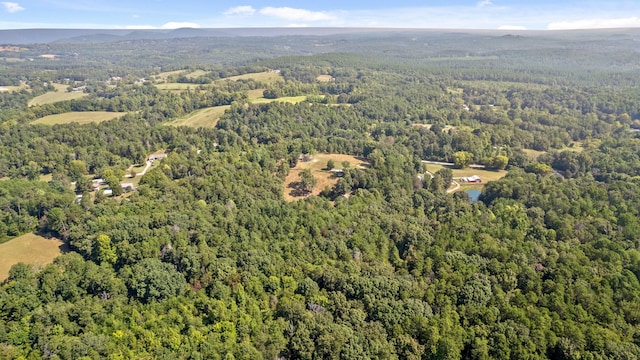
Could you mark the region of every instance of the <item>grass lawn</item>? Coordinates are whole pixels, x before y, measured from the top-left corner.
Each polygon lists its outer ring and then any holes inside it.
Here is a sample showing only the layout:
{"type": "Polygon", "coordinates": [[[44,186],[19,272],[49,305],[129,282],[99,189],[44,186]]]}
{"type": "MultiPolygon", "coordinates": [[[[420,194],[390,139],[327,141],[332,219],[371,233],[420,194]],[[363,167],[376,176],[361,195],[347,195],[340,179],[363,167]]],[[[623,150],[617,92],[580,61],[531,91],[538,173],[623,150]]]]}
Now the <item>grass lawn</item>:
{"type": "Polygon", "coordinates": [[[265,89],[254,89],[256,90],[251,90],[247,91],[247,93],[249,101],[250,101],[261,98],[263,97],[263,93],[265,89]]]}
{"type": "Polygon", "coordinates": [[[112,112],[96,111],[94,112],[73,112],[54,115],[46,116],[32,122],[32,124],[40,124],[51,125],[73,123],[73,122],[81,124],[95,123],[99,123],[103,121],[111,120],[127,114],[123,112],[112,112]]]}
{"type": "Polygon", "coordinates": [[[341,162],[348,161],[351,168],[359,167],[363,167],[368,163],[363,159],[348,155],[340,154],[328,154],[323,153],[316,154],[312,160],[307,162],[299,161],[295,167],[291,169],[284,182],[284,197],[286,201],[293,201],[303,199],[305,196],[292,196],[290,193],[292,189],[289,185],[300,180],[300,172],[305,169],[311,169],[317,183],[312,192],[312,195],[317,195],[326,187],[332,188],[337,182],[339,178],[333,174],[325,170],[328,160],[333,160],[337,168],[342,168],[341,162]]]}
{"type": "Polygon", "coordinates": [[[271,83],[278,82],[283,80],[279,73],[272,72],[266,71],[268,72],[253,73],[249,73],[241,75],[233,76],[225,78],[218,80],[221,81],[228,80],[235,81],[243,79],[252,79],[258,81],[267,83],[271,83]]]}
{"type": "Polygon", "coordinates": [[[60,84],[53,84],[57,91],[53,92],[49,92],[42,95],[36,97],[29,101],[28,106],[32,106],[41,105],[76,99],[88,96],[88,94],[81,92],[67,92],[66,90],[68,86],[60,84]]]}
{"type": "Polygon", "coordinates": [[[198,128],[198,127],[211,128],[215,127],[221,115],[231,106],[226,105],[224,106],[219,106],[202,109],[193,112],[183,117],[166,123],[167,125],[174,126],[186,126],[198,128]]]}
{"type": "MultiPolygon", "coordinates": [[[[452,169],[454,181],[455,180],[462,177],[469,177],[473,175],[481,177],[482,183],[475,183],[471,184],[463,182],[457,181],[461,186],[460,190],[476,189],[480,189],[488,182],[498,180],[507,175],[507,170],[501,170],[497,171],[471,168],[459,169],[452,167],[448,167],[452,169]]],[[[445,167],[444,165],[426,164],[426,168],[428,172],[433,173],[445,167]]]]}
{"type": "Polygon", "coordinates": [[[30,233],[29,233],[0,244],[0,281],[6,280],[11,266],[20,262],[30,264],[39,267],[51,263],[53,259],[62,253],[64,249],[63,242],[57,239],[49,239],[30,233]]]}
{"type": "Polygon", "coordinates": [[[330,75],[318,75],[316,79],[317,81],[322,82],[329,82],[333,80],[334,78],[330,75]]]}
{"type": "Polygon", "coordinates": [[[548,153],[545,151],[539,151],[531,149],[522,149],[523,152],[527,155],[530,160],[536,160],[539,156],[548,153]]]}

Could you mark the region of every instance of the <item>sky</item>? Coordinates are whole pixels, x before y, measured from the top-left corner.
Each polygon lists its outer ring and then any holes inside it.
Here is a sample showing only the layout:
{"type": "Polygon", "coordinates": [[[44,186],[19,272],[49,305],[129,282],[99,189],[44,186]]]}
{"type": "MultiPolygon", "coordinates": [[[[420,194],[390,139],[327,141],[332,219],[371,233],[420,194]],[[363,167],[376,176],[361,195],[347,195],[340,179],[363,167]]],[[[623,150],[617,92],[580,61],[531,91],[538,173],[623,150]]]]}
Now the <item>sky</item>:
{"type": "Polygon", "coordinates": [[[331,0],[312,1],[302,0],[231,1],[211,0],[14,0],[8,1],[0,0],[0,29],[50,28],[153,29],[170,29],[183,27],[204,28],[269,27],[377,27],[400,28],[544,30],[627,27],[640,27],[640,0],[426,0],[363,1],[331,0]]]}

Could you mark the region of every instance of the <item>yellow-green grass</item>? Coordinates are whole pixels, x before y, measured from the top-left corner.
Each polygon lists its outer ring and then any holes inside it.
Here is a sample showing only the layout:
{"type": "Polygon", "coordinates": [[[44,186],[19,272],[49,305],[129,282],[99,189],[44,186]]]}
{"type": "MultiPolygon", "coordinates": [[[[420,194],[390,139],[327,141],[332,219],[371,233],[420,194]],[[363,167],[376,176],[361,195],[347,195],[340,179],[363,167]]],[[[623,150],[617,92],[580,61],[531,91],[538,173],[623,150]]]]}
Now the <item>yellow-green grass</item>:
{"type": "Polygon", "coordinates": [[[196,70],[194,71],[189,73],[185,75],[186,77],[191,79],[195,79],[201,76],[205,75],[209,73],[209,71],[201,70],[196,70]]]}
{"type": "Polygon", "coordinates": [[[221,79],[221,81],[226,80],[236,81],[243,79],[251,79],[262,82],[267,83],[271,83],[278,82],[283,80],[279,73],[268,71],[264,72],[256,73],[249,73],[241,75],[233,76],[221,79]]]}
{"type": "Polygon", "coordinates": [[[268,103],[275,102],[275,101],[279,102],[298,103],[307,100],[307,96],[302,96],[286,97],[282,97],[274,99],[267,99],[263,97],[251,100],[250,101],[250,102],[255,104],[268,103]]]}
{"type": "Polygon", "coordinates": [[[159,90],[168,91],[184,91],[188,89],[194,89],[199,87],[202,86],[198,84],[184,83],[165,83],[161,84],[157,84],[155,85],[159,90]]]}
{"type": "Polygon", "coordinates": [[[17,62],[21,62],[25,61],[25,59],[19,58],[8,57],[4,57],[3,60],[6,62],[11,62],[9,63],[17,62]]]}
{"type": "Polygon", "coordinates": [[[73,123],[85,124],[92,123],[97,123],[118,118],[126,114],[123,112],[112,112],[96,111],[94,112],[72,112],[47,116],[33,121],[32,124],[40,124],[51,125],[73,123]]]}
{"type": "Polygon", "coordinates": [[[55,257],[60,256],[64,249],[63,242],[57,239],[49,239],[30,233],[29,233],[0,244],[0,281],[5,280],[8,276],[10,267],[20,262],[32,265],[37,268],[52,262],[55,257]]]}
{"type": "Polygon", "coordinates": [[[342,168],[342,162],[346,161],[350,163],[350,168],[364,167],[368,164],[364,159],[355,157],[350,155],[338,154],[329,154],[323,153],[314,155],[310,161],[305,161],[299,160],[297,164],[289,173],[285,179],[284,186],[284,197],[286,201],[295,201],[304,198],[304,196],[292,196],[290,192],[294,189],[290,186],[293,183],[300,181],[300,172],[305,169],[310,169],[317,182],[311,194],[316,196],[326,187],[332,188],[337,182],[339,178],[325,169],[329,160],[333,160],[337,168],[342,168]]]}
{"type": "Polygon", "coordinates": [[[214,128],[221,116],[230,106],[228,104],[223,106],[219,106],[202,109],[193,112],[183,117],[166,123],[167,125],[174,126],[185,126],[198,128],[199,127],[210,128],[214,128]]]}
{"type": "Polygon", "coordinates": [[[0,85],[0,92],[15,92],[23,90],[28,90],[28,86],[26,84],[22,84],[18,86],[0,85]]]}
{"type": "MultiPolygon", "coordinates": [[[[442,132],[449,132],[452,130],[459,129],[472,130],[472,128],[468,127],[458,127],[449,125],[445,125],[442,130],[442,132]]],[[[434,125],[432,124],[427,124],[415,123],[411,125],[415,127],[423,127],[429,129],[434,125]]]]}
{"type": "Polygon", "coordinates": [[[251,90],[247,91],[248,98],[249,100],[253,100],[258,99],[263,97],[263,93],[265,89],[254,89],[256,90],[251,90]]]}
{"type": "Polygon", "coordinates": [[[318,75],[316,79],[317,81],[322,82],[329,82],[333,80],[334,78],[330,75],[318,75]]]}
{"type": "Polygon", "coordinates": [[[474,188],[478,189],[484,186],[488,182],[498,180],[507,175],[507,170],[497,170],[499,171],[471,168],[458,169],[454,167],[432,164],[427,164],[426,168],[428,172],[433,173],[445,167],[451,168],[454,180],[460,184],[462,190],[474,188]],[[455,180],[462,177],[470,177],[476,174],[482,181],[482,183],[473,183],[471,184],[455,180]]]}
{"type": "Polygon", "coordinates": [[[523,152],[527,155],[530,160],[534,160],[534,161],[540,156],[547,153],[546,151],[541,151],[530,149],[522,149],[523,152]]]}
{"type": "Polygon", "coordinates": [[[32,106],[48,104],[63,101],[72,100],[88,96],[88,94],[81,92],[66,92],[68,86],[60,84],[53,84],[57,91],[53,92],[49,92],[42,95],[36,97],[29,101],[28,106],[32,106]]]}
{"type": "Polygon", "coordinates": [[[156,75],[154,75],[152,76],[156,79],[165,79],[170,76],[177,75],[179,75],[184,73],[188,70],[174,70],[176,71],[172,71],[162,72],[156,75]]]}

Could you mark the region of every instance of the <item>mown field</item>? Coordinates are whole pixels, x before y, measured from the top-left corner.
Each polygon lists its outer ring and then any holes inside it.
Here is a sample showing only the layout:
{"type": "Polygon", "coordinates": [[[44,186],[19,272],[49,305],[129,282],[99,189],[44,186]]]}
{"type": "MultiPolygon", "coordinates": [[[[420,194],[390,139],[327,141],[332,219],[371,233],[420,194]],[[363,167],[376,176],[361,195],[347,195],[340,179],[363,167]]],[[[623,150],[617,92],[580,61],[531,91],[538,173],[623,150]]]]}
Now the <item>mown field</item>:
{"type": "Polygon", "coordinates": [[[266,71],[268,72],[253,73],[249,73],[241,75],[227,77],[219,80],[219,81],[223,81],[228,80],[235,81],[243,79],[251,79],[267,83],[271,83],[280,81],[284,81],[283,80],[279,73],[266,71]]]}
{"type": "Polygon", "coordinates": [[[33,265],[39,267],[51,263],[55,257],[59,256],[64,249],[62,241],[53,238],[49,239],[30,233],[29,233],[0,244],[0,281],[5,280],[8,276],[11,266],[21,262],[33,265]]]}
{"type": "Polygon", "coordinates": [[[211,128],[215,127],[220,117],[230,106],[228,104],[223,106],[219,106],[202,109],[193,112],[184,117],[167,122],[166,125],[175,126],[181,126],[198,127],[211,128]]]}
{"type": "Polygon", "coordinates": [[[57,91],[53,92],[49,92],[42,95],[36,97],[29,101],[28,106],[34,106],[47,104],[59,102],[64,101],[72,100],[88,96],[88,94],[81,92],[67,92],[67,85],[57,84],[53,84],[57,91]]]}
{"type": "Polygon", "coordinates": [[[99,123],[103,121],[111,120],[127,114],[123,112],[113,112],[97,111],[95,112],[72,112],[47,116],[33,121],[32,124],[40,124],[51,125],[73,123],[85,124],[92,123],[99,123]]]}
{"type": "Polygon", "coordinates": [[[176,91],[180,92],[189,89],[193,89],[197,88],[202,85],[198,84],[186,83],[162,83],[160,84],[155,84],[155,85],[159,90],[166,91],[176,91]]]}
{"type": "Polygon", "coordinates": [[[342,162],[346,161],[350,163],[350,168],[363,167],[367,166],[367,162],[363,159],[348,155],[340,154],[330,154],[323,153],[314,155],[312,160],[308,161],[298,161],[297,165],[291,169],[284,182],[284,197],[286,201],[293,201],[302,199],[305,196],[291,196],[292,189],[291,184],[300,181],[300,172],[305,169],[311,169],[312,172],[317,182],[311,194],[318,195],[323,189],[327,187],[331,188],[336,184],[339,178],[325,169],[327,164],[330,159],[334,161],[336,168],[342,168],[342,162]]]}
{"type": "Polygon", "coordinates": [[[322,82],[329,82],[335,79],[330,75],[318,75],[316,78],[317,81],[322,82]]]}

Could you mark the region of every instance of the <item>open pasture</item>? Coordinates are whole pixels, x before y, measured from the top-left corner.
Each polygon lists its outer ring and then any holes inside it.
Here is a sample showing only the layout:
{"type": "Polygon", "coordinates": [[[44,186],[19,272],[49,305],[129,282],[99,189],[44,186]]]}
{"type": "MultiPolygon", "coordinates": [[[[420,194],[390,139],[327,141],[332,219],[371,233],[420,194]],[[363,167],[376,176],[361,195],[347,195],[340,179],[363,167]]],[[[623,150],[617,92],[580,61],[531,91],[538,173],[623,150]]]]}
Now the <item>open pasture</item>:
{"type": "Polygon", "coordinates": [[[181,118],[168,122],[167,125],[174,126],[185,126],[199,128],[197,127],[211,128],[215,127],[220,117],[230,106],[228,104],[223,106],[219,106],[202,109],[193,112],[181,118]]]}
{"type": "Polygon", "coordinates": [[[63,242],[55,238],[49,239],[30,233],[28,233],[10,240],[4,243],[0,244],[0,281],[5,280],[8,276],[11,266],[21,262],[29,264],[38,267],[51,263],[54,258],[62,254],[64,247],[63,242]]]}
{"type": "Polygon", "coordinates": [[[67,92],[67,85],[58,84],[54,84],[56,91],[46,93],[42,95],[38,96],[34,98],[29,101],[28,106],[34,106],[47,104],[59,102],[64,101],[72,100],[88,96],[88,94],[81,92],[67,92]]]}
{"type": "Polygon", "coordinates": [[[94,112],[72,112],[47,116],[33,121],[32,124],[40,124],[51,125],[73,123],[85,124],[92,123],[97,123],[118,118],[126,114],[123,112],[112,112],[96,111],[94,112]]]}

